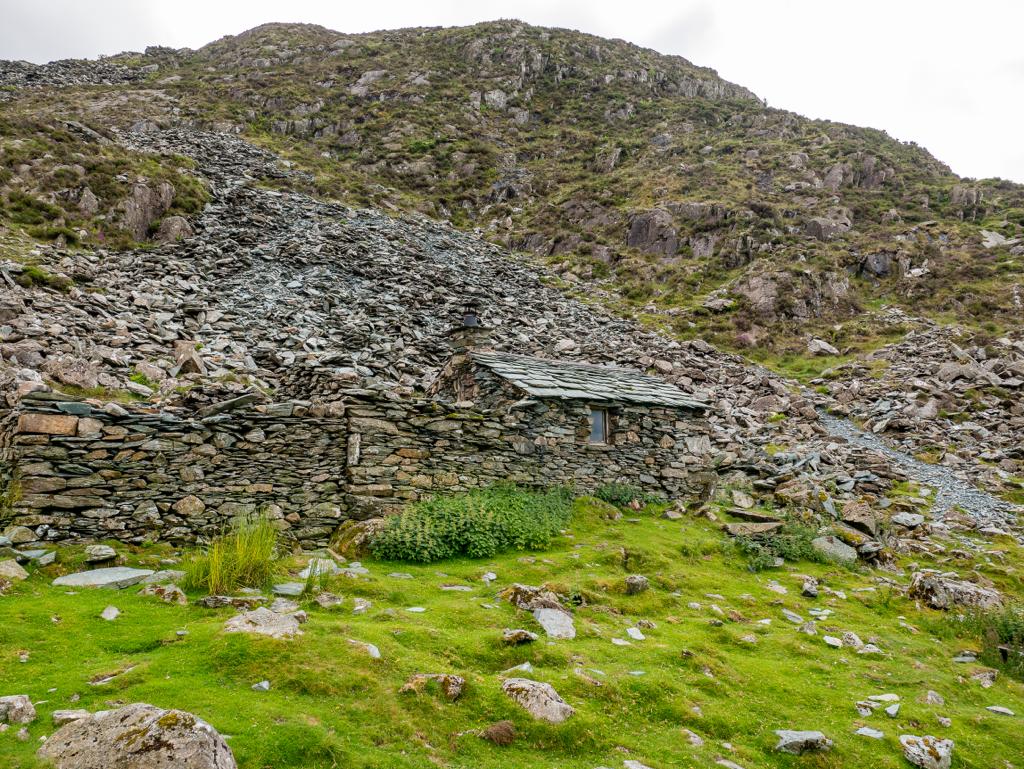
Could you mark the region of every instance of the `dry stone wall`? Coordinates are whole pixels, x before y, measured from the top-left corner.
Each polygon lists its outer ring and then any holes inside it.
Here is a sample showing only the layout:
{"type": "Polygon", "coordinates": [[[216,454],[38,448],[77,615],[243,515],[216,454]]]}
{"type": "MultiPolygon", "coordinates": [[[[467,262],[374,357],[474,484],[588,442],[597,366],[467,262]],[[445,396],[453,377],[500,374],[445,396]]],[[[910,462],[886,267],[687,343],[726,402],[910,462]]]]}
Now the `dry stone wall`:
{"type": "Polygon", "coordinates": [[[348,390],[341,401],[326,404],[280,403],[199,418],[164,413],[130,413],[118,407],[28,399],[0,425],[0,457],[9,477],[8,494],[13,522],[31,528],[39,540],[114,538],[134,543],[149,540],[191,541],[213,535],[240,514],[264,513],[277,520],[289,536],[307,548],[326,545],[340,520],[391,513],[427,494],[458,492],[507,480],[532,487],[571,484],[583,492],[609,482],[625,482],[662,496],[689,494],[706,481],[705,471],[712,450],[706,420],[671,408],[625,408],[614,411],[609,445],[588,445],[588,405],[536,402],[490,411],[462,410],[438,400],[389,397],[377,391],[348,390]]]}
{"type": "Polygon", "coordinates": [[[112,407],[112,413],[80,403],[28,402],[4,422],[1,451],[14,480],[9,495],[14,522],[32,528],[40,539],[112,538],[132,542],[159,539],[185,541],[214,534],[239,515],[262,512],[276,519],[292,536],[307,546],[325,545],[341,517],[344,492],[346,425],[342,418],[312,417],[288,403],[266,413],[219,414],[205,419],[176,417],[167,413],[138,414],[112,407]]]}

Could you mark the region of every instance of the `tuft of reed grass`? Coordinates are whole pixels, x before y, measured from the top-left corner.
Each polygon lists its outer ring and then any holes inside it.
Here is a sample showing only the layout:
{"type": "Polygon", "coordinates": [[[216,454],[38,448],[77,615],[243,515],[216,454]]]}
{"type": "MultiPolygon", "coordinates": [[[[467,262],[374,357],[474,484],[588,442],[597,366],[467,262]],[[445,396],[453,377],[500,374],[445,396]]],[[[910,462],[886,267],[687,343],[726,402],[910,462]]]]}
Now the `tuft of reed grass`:
{"type": "Polygon", "coordinates": [[[208,546],[187,556],[183,565],[185,573],[183,584],[186,590],[202,590],[212,594],[230,593],[242,587],[265,588],[269,586],[277,570],[278,562],[277,540],[278,531],[270,520],[263,517],[237,519],[232,525],[229,531],[215,538],[208,546]]]}

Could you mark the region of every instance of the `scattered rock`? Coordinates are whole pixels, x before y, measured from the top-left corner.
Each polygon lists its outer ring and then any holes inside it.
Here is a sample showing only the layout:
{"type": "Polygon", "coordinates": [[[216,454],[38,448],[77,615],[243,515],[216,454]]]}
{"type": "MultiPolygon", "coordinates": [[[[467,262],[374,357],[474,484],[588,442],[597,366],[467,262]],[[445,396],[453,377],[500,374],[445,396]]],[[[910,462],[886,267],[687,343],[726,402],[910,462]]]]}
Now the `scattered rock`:
{"type": "Polygon", "coordinates": [[[225,741],[212,726],[192,714],[178,710],[168,710],[137,702],[115,710],[101,711],[65,724],[46,741],[37,753],[40,758],[51,761],[56,769],[234,769],[236,764],[230,749],[225,741]]]}
{"type": "Polygon", "coordinates": [[[57,710],[53,712],[52,717],[54,726],[59,727],[77,720],[90,717],[92,713],[83,709],[69,709],[65,710],[57,710]]]}
{"type": "Polygon", "coordinates": [[[775,750],[799,755],[806,752],[821,752],[830,750],[834,743],[819,731],[776,730],[775,734],[779,737],[779,741],[775,747],[775,750]]]}
{"type": "Polygon", "coordinates": [[[576,633],[572,616],[563,610],[548,608],[537,608],[532,612],[535,619],[550,637],[558,639],[575,639],[576,633]]]}
{"type": "Polygon", "coordinates": [[[343,597],[329,592],[324,592],[317,594],[314,600],[321,608],[330,609],[342,605],[344,600],[343,597]]]}
{"type": "Polygon", "coordinates": [[[644,576],[635,574],[627,576],[625,582],[627,595],[636,595],[647,591],[650,587],[648,579],[644,576]]]}
{"type": "Polygon", "coordinates": [[[380,659],[382,655],[377,646],[373,644],[352,639],[348,639],[350,644],[362,649],[365,652],[373,659],[380,659]]]}
{"type": "Polygon", "coordinates": [[[98,563],[112,560],[116,558],[117,554],[113,547],[106,545],[96,544],[86,546],[85,551],[86,558],[85,559],[87,563],[98,563]]]}
{"type": "Polygon", "coordinates": [[[27,724],[33,722],[36,717],[36,711],[28,695],[9,695],[0,697],[0,724],[27,724]]]}
{"type": "Polygon", "coordinates": [[[816,338],[812,338],[807,345],[807,352],[812,355],[819,356],[838,356],[841,352],[832,345],[822,339],[816,338]]]}
{"type": "Polygon", "coordinates": [[[7,559],[5,560],[0,560],[0,579],[6,579],[10,581],[23,581],[29,577],[29,573],[14,559],[7,559]]]}
{"type": "Polygon", "coordinates": [[[462,694],[465,686],[465,679],[460,676],[449,674],[415,674],[403,685],[400,691],[419,693],[431,683],[437,683],[446,699],[453,702],[457,700],[462,694]]]}
{"type": "Polygon", "coordinates": [[[517,645],[534,642],[538,639],[537,634],[524,629],[504,629],[502,636],[502,642],[508,645],[517,645]]]}
{"type": "Polygon", "coordinates": [[[884,733],[881,731],[867,726],[857,729],[855,733],[859,735],[868,737],[873,739],[880,740],[884,738],[884,733]]]}
{"type": "Polygon", "coordinates": [[[1002,596],[998,591],[935,572],[920,571],[913,573],[909,590],[909,597],[923,600],[927,605],[935,609],[946,610],[958,606],[986,609],[998,608],[1002,603],[1002,596]]]}
{"type": "Polygon", "coordinates": [[[851,564],[857,561],[857,551],[835,536],[830,535],[818,537],[812,540],[812,547],[827,558],[840,563],[851,564]]]}
{"type": "Polygon", "coordinates": [[[150,584],[140,590],[138,595],[143,596],[154,596],[166,603],[172,603],[183,606],[188,604],[188,600],[186,594],[178,586],[171,584],[150,584]]]}
{"type": "Polygon", "coordinates": [[[56,578],[52,584],[58,587],[68,587],[77,588],[88,587],[122,589],[138,583],[155,572],[151,570],[131,568],[127,567],[109,567],[70,574],[56,578]]]}
{"type": "Polygon", "coordinates": [[[562,699],[551,685],[544,683],[522,678],[510,678],[503,682],[502,689],[505,694],[529,712],[534,718],[556,724],[562,723],[574,714],[575,710],[562,699]]]}
{"type": "Polygon", "coordinates": [[[202,598],[197,601],[198,605],[208,608],[220,608],[229,606],[236,609],[249,610],[254,608],[266,602],[266,598],[262,596],[236,596],[210,595],[202,598]]]}
{"type": "Polygon", "coordinates": [[[904,756],[911,764],[922,769],[949,769],[954,745],[953,741],[949,739],[941,739],[928,735],[924,737],[905,734],[899,736],[900,743],[903,748],[904,756]]]}
{"type": "Polygon", "coordinates": [[[516,732],[513,722],[506,720],[502,720],[491,725],[484,730],[481,734],[483,738],[499,746],[508,746],[515,740],[516,732]]]}
{"type": "Polygon", "coordinates": [[[253,610],[242,613],[230,618],[225,624],[225,632],[243,632],[264,635],[274,638],[282,639],[289,638],[302,633],[299,627],[299,619],[293,614],[279,614],[264,607],[260,607],[253,610]]]}
{"type": "Polygon", "coordinates": [[[114,621],[121,613],[119,609],[111,605],[106,607],[100,614],[101,618],[108,621],[114,621]]]}
{"type": "Polygon", "coordinates": [[[986,709],[987,710],[994,713],[1007,716],[1015,716],[1015,712],[1003,706],[987,706],[986,709]]]}

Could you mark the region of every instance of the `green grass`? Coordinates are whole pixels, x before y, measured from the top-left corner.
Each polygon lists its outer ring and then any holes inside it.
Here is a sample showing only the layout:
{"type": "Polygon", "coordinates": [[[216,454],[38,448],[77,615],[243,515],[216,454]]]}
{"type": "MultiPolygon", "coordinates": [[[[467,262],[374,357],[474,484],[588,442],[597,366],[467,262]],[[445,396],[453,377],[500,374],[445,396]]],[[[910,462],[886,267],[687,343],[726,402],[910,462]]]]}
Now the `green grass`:
{"type": "Polygon", "coordinates": [[[231,593],[241,587],[265,589],[269,587],[277,570],[278,554],[278,529],[266,518],[236,520],[228,532],[216,538],[206,547],[187,556],[184,562],[185,577],[182,584],[188,590],[201,590],[211,594],[231,593]]]}
{"type": "MultiPolygon", "coordinates": [[[[570,527],[545,550],[425,565],[367,560],[367,578],[334,577],[328,587],[346,598],[342,606],[328,611],[308,601],[304,635],[289,642],[221,632],[232,610],[171,606],[134,592],[52,589],[48,579],[67,568],[57,563],[0,598],[0,693],[28,693],[39,705],[28,743],[0,734],[4,767],[28,769],[39,737],[51,733],[50,713],[61,708],[107,709],[115,702],[144,701],[194,712],[226,735],[242,769],[355,768],[593,769],[635,759],[657,769],[710,767],[720,754],[749,769],[842,768],[905,769],[897,739],[899,733],[930,733],[955,739],[954,764],[959,769],[988,769],[1015,760],[1021,720],[988,713],[986,705],[1000,704],[1024,714],[1024,685],[1004,675],[988,690],[965,678],[976,666],[952,663],[956,650],[979,646],[971,630],[875,584],[874,575],[806,561],[755,574],[714,525],[702,520],[663,521],[652,508],[610,522],[598,506],[578,504],[570,527]],[[511,582],[546,585],[573,600],[577,639],[507,647],[498,642],[504,627],[538,628],[531,616],[496,597],[511,582]],[[534,679],[550,683],[578,713],[559,727],[532,720],[500,692],[500,672],[529,660],[534,679]],[[780,614],[785,607],[806,617],[813,606],[833,609],[833,617],[818,623],[819,634],[851,630],[878,643],[888,656],[865,656],[826,647],[820,637],[801,635],[780,614]],[[773,752],[777,728],[820,729],[837,743],[830,754],[797,758],[773,752]],[[466,677],[466,694],[454,704],[430,694],[399,694],[402,683],[417,672],[452,672],[466,677]],[[858,717],[853,702],[886,691],[903,697],[899,718],[858,717]],[[514,722],[518,737],[504,749],[478,737],[476,732],[503,718],[514,722]],[[641,618],[655,622],[646,639],[624,648],[610,642],[641,618]],[[804,573],[847,595],[799,596],[804,573]],[[639,596],[625,595],[624,578],[632,572],[648,576],[652,588],[639,596]],[[376,644],[383,658],[374,661],[349,643],[349,638],[376,644]],[[852,734],[861,724],[881,728],[886,736],[879,742],[852,734]],[[930,688],[945,696],[946,706],[926,706],[918,700],[930,688]],[[88,685],[90,678],[133,667],[101,687],[88,685]],[[98,618],[108,603],[124,612],[114,623],[98,618]],[[353,597],[374,602],[366,614],[351,614],[353,597]],[[699,733],[706,745],[692,749],[680,730],[699,733]],[[254,693],[250,685],[266,677],[272,690],[254,693]],[[789,589],[785,596],[767,589],[773,579],[789,589]],[[479,579],[488,570],[499,576],[490,587],[479,579]],[[449,584],[467,585],[470,592],[442,591],[449,584]],[[939,715],[953,719],[948,730],[936,722],[939,715]],[[412,606],[427,607],[422,615],[405,611],[412,606]],[[710,603],[719,605],[727,616],[712,613],[710,603]]],[[[978,569],[1003,589],[1021,594],[1019,546],[999,543],[1004,559],[979,560],[978,569]]],[[[167,549],[140,550],[128,560],[160,569],[167,549]]],[[[921,565],[938,565],[914,552],[921,565]]]]}

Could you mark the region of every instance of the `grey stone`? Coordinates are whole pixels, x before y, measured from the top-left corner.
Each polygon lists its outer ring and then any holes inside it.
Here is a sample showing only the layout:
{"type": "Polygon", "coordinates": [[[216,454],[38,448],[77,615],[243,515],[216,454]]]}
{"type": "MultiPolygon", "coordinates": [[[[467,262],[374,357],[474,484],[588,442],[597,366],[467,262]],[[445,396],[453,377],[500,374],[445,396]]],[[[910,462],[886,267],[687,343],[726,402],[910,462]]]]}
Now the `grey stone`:
{"type": "Polygon", "coordinates": [[[86,563],[94,563],[108,561],[117,557],[116,551],[108,545],[97,544],[95,545],[88,545],[85,549],[86,563]]]}
{"type": "Polygon", "coordinates": [[[905,512],[901,512],[894,515],[890,519],[893,523],[908,529],[915,529],[924,524],[925,520],[924,516],[920,514],[905,512]]]}
{"type": "Polygon", "coordinates": [[[271,591],[276,595],[290,597],[296,597],[302,595],[306,587],[306,583],[302,582],[290,582],[286,583],[275,584],[271,591]]]}
{"type": "Polygon", "coordinates": [[[29,577],[29,573],[14,559],[7,559],[5,560],[0,560],[0,579],[4,579],[14,581],[23,581],[29,577]]]}
{"type": "Polygon", "coordinates": [[[54,579],[52,585],[59,587],[69,587],[74,588],[89,587],[122,589],[138,583],[148,576],[154,573],[153,570],[131,568],[127,567],[109,567],[70,574],[54,579]]]}
{"type": "Polygon", "coordinates": [[[996,608],[1002,605],[1003,599],[1001,594],[996,590],[934,572],[922,572],[913,573],[908,594],[911,598],[921,599],[931,608],[947,610],[954,607],[963,606],[984,609],[996,608]]]}
{"type": "Polygon", "coordinates": [[[644,592],[649,589],[649,582],[646,576],[634,574],[626,577],[626,591],[627,595],[635,595],[644,592]]]}
{"type": "Polygon", "coordinates": [[[68,709],[64,710],[57,710],[52,713],[52,718],[54,726],[59,727],[77,720],[90,717],[92,713],[83,709],[68,709]]]}
{"type": "Polygon", "coordinates": [[[280,614],[262,606],[253,610],[242,613],[231,618],[225,623],[225,631],[230,633],[239,632],[264,635],[274,638],[285,639],[302,634],[299,625],[299,621],[294,614],[280,614]]]}
{"type": "Polygon", "coordinates": [[[576,711],[562,699],[551,685],[544,683],[522,678],[509,678],[502,683],[502,691],[510,698],[525,709],[536,719],[546,721],[553,724],[560,724],[572,716],[576,711]]]}
{"type": "Polygon", "coordinates": [[[28,724],[36,719],[36,711],[28,695],[8,695],[0,697],[0,724],[28,724]]]}
{"type": "Polygon", "coordinates": [[[841,563],[850,564],[855,563],[857,559],[857,551],[834,536],[821,536],[812,540],[812,547],[827,558],[841,563]]]}
{"type": "Polygon", "coordinates": [[[903,749],[904,757],[913,765],[922,769],[949,769],[954,743],[951,739],[941,739],[930,735],[922,736],[904,734],[899,736],[899,741],[903,749]]]}
{"type": "Polygon", "coordinates": [[[576,632],[573,621],[572,616],[563,610],[550,608],[538,608],[533,611],[533,616],[545,631],[549,637],[560,639],[575,639],[576,632]]]}
{"type": "Polygon", "coordinates": [[[779,742],[775,745],[775,750],[799,755],[806,752],[823,752],[831,749],[833,742],[820,731],[776,730],[775,734],[779,737],[779,742]]]}
{"type": "Polygon", "coordinates": [[[118,766],[127,769],[235,769],[236,763],[226,742],[208,723],[189,713],[177,710],[168,710],[137,702],[115,710],[101,711],[69,722],[49,737],[37,753],[39,757],[52,763],[55,769],[111,769],[118,766]]]}

